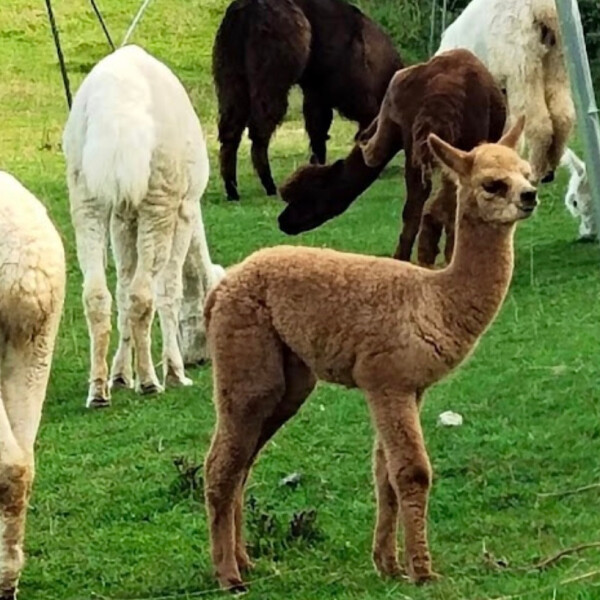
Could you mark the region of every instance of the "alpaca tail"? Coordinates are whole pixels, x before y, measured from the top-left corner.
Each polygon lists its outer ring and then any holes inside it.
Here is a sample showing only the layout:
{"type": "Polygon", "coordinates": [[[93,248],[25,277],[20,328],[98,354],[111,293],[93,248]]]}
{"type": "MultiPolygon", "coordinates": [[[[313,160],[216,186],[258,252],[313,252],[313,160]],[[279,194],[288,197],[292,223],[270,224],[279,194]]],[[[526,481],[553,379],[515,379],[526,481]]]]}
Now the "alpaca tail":
{"type": "Polygon", "coordinates": [[[363,193],[378,177],[388,163],[401,148],[401,144],[389,146],[386,156],[380,156],[376,164],[370,166],[365,160],[363,144],[376,131],[376,120],[360,137],[359,142],[345,159],[341,159],[328,166],[317,166],[311,165],[300,168],[280,187],[280,195],[288,205],[278,217],[279,227],[286,234],[293,235],[316,228],[327,221],[343,213],[359,195],[363,193]]]}
{"type": "Polygon", "coordinates": [[[129,88],[119,79],[101,71],[96,76],[85,81],[77,94],[64,131],[63,140],[64,151],[70,171],[79,172],[90,196],[104,198],[113,203],[124,201],[136,206],[147,194],[151,170],[151,162],[155,141],[155,127],[145,102],[145,97],[132,81],[129,88]]]}

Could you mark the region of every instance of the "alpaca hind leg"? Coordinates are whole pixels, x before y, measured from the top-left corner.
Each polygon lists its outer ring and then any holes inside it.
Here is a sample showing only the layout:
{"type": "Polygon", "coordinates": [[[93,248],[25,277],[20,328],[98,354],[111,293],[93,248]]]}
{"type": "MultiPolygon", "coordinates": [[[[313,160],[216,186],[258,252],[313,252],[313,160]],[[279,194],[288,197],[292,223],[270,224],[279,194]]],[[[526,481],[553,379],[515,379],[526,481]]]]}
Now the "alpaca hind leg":
{"type": "Polygon", "coordinates": [[[171,253],[175,227],[176,213],[169,204],[171,199],[156,197],[147,200],[140,206],[138,220],[137,253],[138,259],[134,276],[130,286],[129,300],[132,335],[134,343],[136,374],[137,379],[136,386],[137,391],[143,394],[160,393],[163,389],[156,376],[151,353],[151,327],[154,316],[154,295],[157,276],[165,266],[171,253]]]}
{"type": "Polygon", "coordinates": [[[305,122],[305,127],[310,140],[310,145],[312,153],[310,159],[310,164],[326,164],[326,143],[329,138],[328,132],[333,119],[333,111],[331,107],[320,98],[319,94],[309,89],[304,89],[303,111],[305,122]]]}
{"type": "Polygon", "coordinates": [[[386,459],[382,442],[376,438],[373,453],[373,470],[375,482],[377,503],[377,521],[373,541],[373,561],[378,572],[382,575],[397,577],[403,573],[397,559],[397,539],[398,521],[400,516],[398,498],[389,479],[386,459]]]}
{"type": "Polygon", "coordinates": [[[183,295],[179,321],[179,343],[184,365],[195,365],[202,364],[209,358],[204,317],[204,304],[208,290],[215,286],[223,275],[222,271],[218,272],[210,257],[200,205],[196,200],[196,205],[189,248],[183,266],[183,295]]]}
{"type": "Polygon", "coordinates": [[[369,393],[369,402],[379,437],[382,443],[387,463],[388,477],[398,499],[404,527],[405,551],[408,574],[414,582],[422,582],[437,578],[431,568],[431,559],[428,546],[426,524],[428,495],[431,478],[431,468],[425,447],[420,423],[417,398],[415,394],[402,393],[395,395],[390,391],[369,393]]]}
{"type": "Polygon", "coordinates": [[[83,276],[83,301],[91,345],[91,365],[89,390],[86,405],[93,408],[105,407],[111,403],[108,386],[108,370],[107,357],[111,327],[111,309],[112,299],[107,286],[105,272],[110,204],[96,199],[88,199],[71,211],[75,232],[78,260],[83,276]]]}
{"type": "Polygon", "coordinates": [[[171,254],[169,260],[158,276],[157,287],[157,308],[161,325],[163,350],[162,355],[163,379],[165,385],[179,385],[188,386],[192,384],[192,380],[186,377],[183,360],[178,342],[179,315],[181,308],[183,292],[183,266],[190,244],[194,222],[194,206],[193,202],[188,202],[186,207],[188,214],[184,214],[183,208],[180,212],[175,229],[171,254]]]}
{"type": "MultiPolygon", "coordinates": [[[[272,329],[267,316],[261,314],[260,306],[250,306],[246,299],[238,301],[222,300],[229,303],[224,307],[220,306],[217,298],[211,322],[211,346],[215,375],[215,403],[218,415],[216,429],[205,465],[205,492],[209,521],[212,559],[219,582],[224,588],[243,589],[236,549],[236,520],[241,521],[241,514],[235,515],[239,509],[241,489],[255,455],[265,421],[271,416],[284,395],[285,389],[284,369],[281,343],[272,329]]],[[[240,552],[240,559],[247,558],[240,552]]]]}
{"type": "Polygon", "coordinates": [[[406,187],[406,199],[402,215],[403,225],[397,248],[394,254],[394,258],[405,261],[410,261],[413,247],[420,227],[422,217],[423,207],[428,198],[431,191],[431,177],[422,173],[421,169],[415,168],[410,164],[411,156],[409,149],[406,149],[406,156],[405,177],[406,187]]]}
{"type": "Polygon", "coordinates": [[[249,113],[247,96],[244,94],[244,101],[235,103],[231,106],[224,106],[220,115],[218,128],[219,132],[220,150],[219,156],[221,177],[223,179],[228,200],[236,201],[240,198],[238,190],[237,173],[237,155],[242,136],[248,120],[249,113]]]}
{"type": "Polygon", "coordinates": [[[245,475],[236,497],[235,518],[236,536],[236,557],[240,570],[248,570],[252,565],[246,549],[243,533],[243,517],[244,489],[250,466],[265,445],[285,423],[295,415],[316,385],[316,379],[313,373],[299,357],[288,350],[284,348],[284,359],[285,391],[281,400],[276,406],[272,414],[264,421],[257,444],[245,475]]]}
{"type": "Polygon", "coordinates": [[[137,261],[136,243],[137,237],[137,225],[135,220],[115,210],[111,217],[110,227],[111,243],[116,265],[117,277],[116,290],[118,313],[119,344],[112,364],[110,380],[112,388],[133,388],[132,351],[132,339],[129,296],[131,283],[135,272],[137,261]]]}
{"type": "Polygon", "coordinates": [[[58,320],[52,317],[48,327],[32,340],[20,344],[7,343],[0,368],[2,376],[1,385],[0,416],[2,438],[0,442],[0,599],[12,599],[16,593],[19,576],[24,562],[23,546],[27,508],[34,476],[34,445],[38,430],[46,391],[58,320]],[[7,420],[11,430],[7,435],[5,431],[7,420]]]}
{"type": "Polygon", "coordinates": [[[255,169],[268,196],[277,194],[277,189],[272,177],[269,161],[268,151],[271,138],[276,128],[283,119],[287,110],[287,89],[284,90],[273,90],[273,95],[264,100],[258,96],[254,97],[251,106],[248,129],[250,139],[252,143],[251,150],[252,161],[255,169]]]}

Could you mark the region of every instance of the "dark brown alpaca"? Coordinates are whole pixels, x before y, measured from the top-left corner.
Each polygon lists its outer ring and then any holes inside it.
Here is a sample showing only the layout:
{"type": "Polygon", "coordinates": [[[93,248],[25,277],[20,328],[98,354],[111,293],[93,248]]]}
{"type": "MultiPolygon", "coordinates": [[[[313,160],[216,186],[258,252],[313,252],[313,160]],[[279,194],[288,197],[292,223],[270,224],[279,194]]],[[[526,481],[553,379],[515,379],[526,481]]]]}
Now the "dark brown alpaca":
{"type": "Polygon", "coordinates": [[[235,0],[229,7],[218,30],[213,50],[213,71],[219,107],[220,167],[228,198],[234,200],[240,199],[237,188],[237,152],[243,131],[247,126],[252,144],[252,163],[268,195],[275,195],[276,189],[269,166],[268,151],[270,139],[286,113],[289,89],[295,84],[300,84],[304,95],[303,113],[312,153],[311,162],[324,163],[326,159],[326,142],[334,108],[343,116],[358,123],[360,130],[368,126],[379,110],[379,106],[391,77],[403,65],[388,36],[358,9],[343,0],[235,0]]]}
{"type": "Polygon", "coordinates": [[[405,566],[409,577],[417,583],[435,578],[427,538],[427,503],[432,474],[418,414],[425,392],[464,362],[495,318],[505,298],[513,273],[513,240],[516,222],[531,216],[537,203],[531,168],[514,150],[524,126],[523,118],[496,144],[483,144],[467,153],[452,147],[433,134],[428,137],[431,149],[458,187],[456,248],[449,267],[434,271],[392,259],[338,252],[330,249],[287,246],[262,249],[232,268],[208,296],[205,308],[209,344],[214,367],[214,398],[218,421],[206,461],[205,486],[213,563],[221,586],[242,590],[241,572],[251,566],[244,541],[243,524],[244,489],[253,463],[265,444],[299,410],[319,379],[364,391],[375,427],[374,470],[377,499],[377,519],[373,539],[373,560],[382,575],[398,576],[402,571],[397,545],[399,523],[403,525],[405,566]]]}
{"type": "MultiPolygon", "coordinates": [[[[403,227],[394,257],[403,260],[410,260],[415,239],[419,230],[424,205],[431,192],[433,171],[436,164],[427,142],[428,134],[433,133],[460,149],[468,151],[484,141],[497,141],[503,133],[506,117],[505,101],[501,91],[484,65],[468,50],[454,50],[434,57],[427,62],[401,70],[393,77],[382,103],[378,117],[365,131],[347,158],[326,166],[307,166],[299,169],[280,189],[281,197],[289,204],[278,218],[281,231],[292,235],[312,229],[345,211],[353,201],[375,181],[388,162],[403,148],[405,155],[406,200],[403,211],[403,227]]],[[[439,197],[433,203],[446,205],[454,203],[454,191],[451,183],[447,182],[442,186],[441,194],[450,194],[450,198],[439,197]]],[[[438,242],[434,239],[424,241],[424,247],[435,248],[438,242]]],[[[438,223],[428,230],[434,233],[443,225],[438,223]]],[[[429,218],[435,220],[436,210],[429,218]]]]}

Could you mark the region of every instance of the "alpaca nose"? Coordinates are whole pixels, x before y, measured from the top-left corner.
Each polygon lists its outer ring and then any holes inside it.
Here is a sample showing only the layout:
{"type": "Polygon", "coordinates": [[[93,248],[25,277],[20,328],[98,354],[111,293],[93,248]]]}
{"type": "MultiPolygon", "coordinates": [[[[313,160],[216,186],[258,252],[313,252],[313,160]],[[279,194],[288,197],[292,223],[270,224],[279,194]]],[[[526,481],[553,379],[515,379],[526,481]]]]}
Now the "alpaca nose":
{"type": "Polygon", "coordinates": [[[537,189],[529,190],[521,192],[520,198],[522,205],[526,208],[532,209],[537,206],[537,189]]]}

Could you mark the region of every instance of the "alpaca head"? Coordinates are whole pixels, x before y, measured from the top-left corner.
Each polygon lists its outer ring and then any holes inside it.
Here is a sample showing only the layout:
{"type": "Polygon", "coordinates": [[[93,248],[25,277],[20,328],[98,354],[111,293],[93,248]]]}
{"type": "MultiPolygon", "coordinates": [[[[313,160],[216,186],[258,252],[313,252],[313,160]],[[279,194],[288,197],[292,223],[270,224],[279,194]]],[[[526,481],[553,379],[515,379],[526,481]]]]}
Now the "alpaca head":
{"type": "Polygon", "coordinates": [[[488,223],[511,224],[530,216],[537,205],[537,191],[532,182],[533,176],[531,167],[527,161],[523,160],[515,150],[524,128],[524,120],[522,116],[513,127],[495,144],[481,144],[469,152],[462,151],[445,142],[434,134],[430,134],[428,140],[431,150],[442,166],[458,184],[463,211],[473,217],[488,223]]]}

